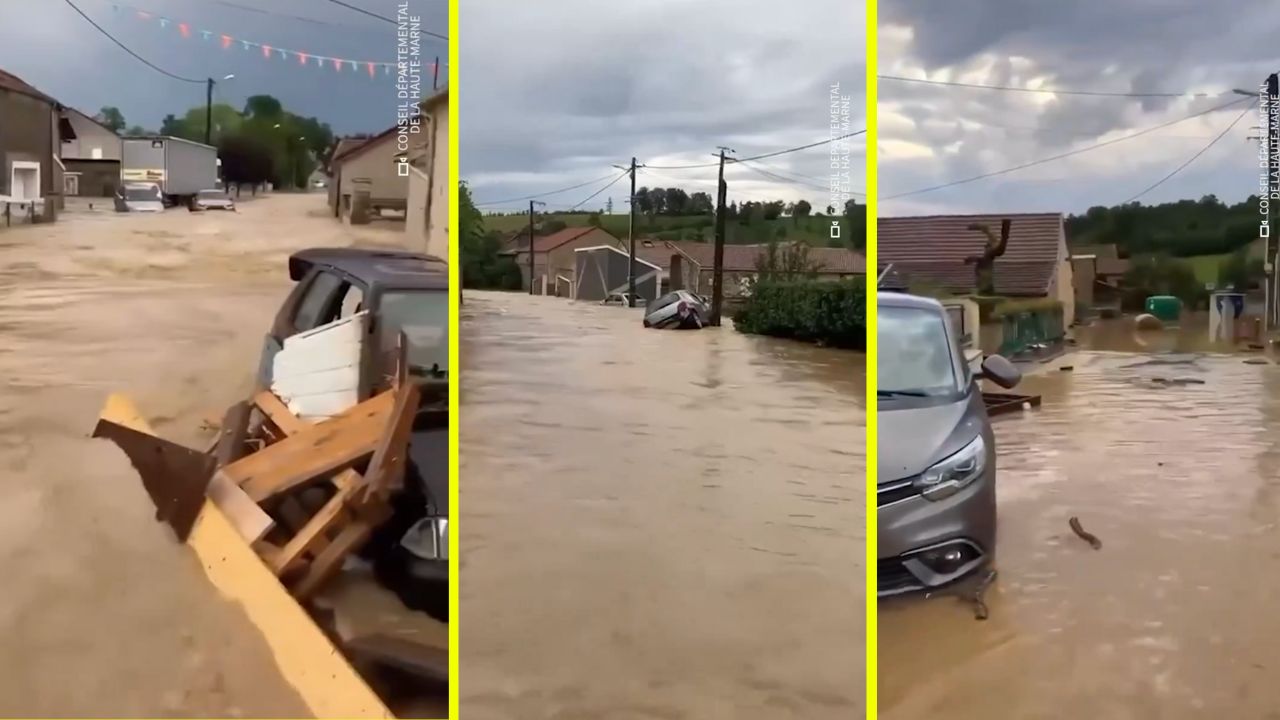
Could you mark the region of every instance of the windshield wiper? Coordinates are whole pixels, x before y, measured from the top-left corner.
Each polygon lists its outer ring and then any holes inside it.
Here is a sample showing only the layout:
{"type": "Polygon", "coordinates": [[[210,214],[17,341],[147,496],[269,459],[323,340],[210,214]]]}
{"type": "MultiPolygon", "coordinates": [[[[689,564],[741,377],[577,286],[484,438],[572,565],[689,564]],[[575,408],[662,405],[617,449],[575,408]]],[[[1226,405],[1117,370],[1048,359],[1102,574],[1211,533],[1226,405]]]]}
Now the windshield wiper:
{"type": "Polygon", "coordinates": [[[877,397],[929,397],[928,393],[922,391],[908,390],[877,390],[877,397]]]}

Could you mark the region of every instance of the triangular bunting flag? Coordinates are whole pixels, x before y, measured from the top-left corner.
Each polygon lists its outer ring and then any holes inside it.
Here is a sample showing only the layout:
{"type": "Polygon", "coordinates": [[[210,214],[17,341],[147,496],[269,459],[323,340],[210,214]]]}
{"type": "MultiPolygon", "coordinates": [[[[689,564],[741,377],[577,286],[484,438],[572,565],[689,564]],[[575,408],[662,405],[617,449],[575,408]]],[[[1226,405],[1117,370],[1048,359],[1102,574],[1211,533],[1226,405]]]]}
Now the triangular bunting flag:
{"type": "Polygon", "coordinates": [[[183,38],[190,38],[190,28],[188,24],[184,22],[185,23],[179,23],[178,27],[180,34],[183,38]]]}
{"type": "Polygon", "coordinates": [[[200,32],[203,40],[209,40],[211,36],[211,32],[207,30],[201,30],[200,32]]]}
{"type": "Polygon", "coordinates": [[[375,63],[371,62],[366,62],[368,74],[372,79],[375,75],[376,70],[375,63]]]}
{"type": "Polygon", "coordinates": [[[338,58],[333,58],[332,61],[335,70],[340,72],[342,70],[342,66],[344,61],[338,58]]]}
{"type": "Polygon", "coordinates": [[[306,53],[298,52],[296,54],[299,60],[299,64],[303,65],[307,65],[308,56],[306,53]]]}
{"type": "Polygon", "coordinates": [[[166,28],[170,22],[167,18],[161,17],[159,20],[159,24],[162,28],[166,28]]]}
{"type": "Polygon", "coordinates": [[[221,46],[223,49],[227,49],[233,41],[233,38],[225,34],[221,36],[221,46]]]}
{"type": "Polygon", "coordinates": [[[272,48],[266,45],[262,45],[262,52],[264,59],[270,59],[272,48]]]}
{"type": "Polygon", "coordinates": [[[249,49],[251,44],[249,41],[241,40],[242,47],[245,51],[249,49]]]}

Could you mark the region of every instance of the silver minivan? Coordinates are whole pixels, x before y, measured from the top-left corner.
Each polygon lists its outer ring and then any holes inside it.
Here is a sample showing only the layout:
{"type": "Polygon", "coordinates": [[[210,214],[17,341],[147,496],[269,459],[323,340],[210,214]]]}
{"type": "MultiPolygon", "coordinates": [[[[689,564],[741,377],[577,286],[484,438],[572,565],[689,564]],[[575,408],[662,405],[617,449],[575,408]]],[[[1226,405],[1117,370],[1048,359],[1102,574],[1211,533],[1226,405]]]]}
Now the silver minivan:
{"type": "Polygon", "coordinates": [[[1021,372],[1005,358],[994,354],[983,359],[981,375],[975,375],[965,360],[945,309],[937,300],[886,291],[878,294],[878,465],[877,488],[878,524],[878,595],[887,596],[943,586],[975,572],[993,559],[996,545],[996,453],[995,440],[977,380],[984,378],[1009,389],[1021,380],[1021,372]]]}

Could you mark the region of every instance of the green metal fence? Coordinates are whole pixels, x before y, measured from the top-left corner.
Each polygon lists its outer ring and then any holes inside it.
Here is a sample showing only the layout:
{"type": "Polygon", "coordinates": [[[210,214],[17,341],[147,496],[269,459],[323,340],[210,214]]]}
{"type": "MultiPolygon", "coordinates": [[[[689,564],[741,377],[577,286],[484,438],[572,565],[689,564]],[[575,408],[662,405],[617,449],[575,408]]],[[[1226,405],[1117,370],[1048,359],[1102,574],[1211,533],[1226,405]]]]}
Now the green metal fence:
{"type": "Polygon", "coordinates": [[[1006,356],[1013,356],[1028,350],[1032,345],[1057,343],[1065,337],[1065,331],[1062,308],[1023,311],[1005,315],[1001,320],[1002,337],[999,353],[1006,356]]]}

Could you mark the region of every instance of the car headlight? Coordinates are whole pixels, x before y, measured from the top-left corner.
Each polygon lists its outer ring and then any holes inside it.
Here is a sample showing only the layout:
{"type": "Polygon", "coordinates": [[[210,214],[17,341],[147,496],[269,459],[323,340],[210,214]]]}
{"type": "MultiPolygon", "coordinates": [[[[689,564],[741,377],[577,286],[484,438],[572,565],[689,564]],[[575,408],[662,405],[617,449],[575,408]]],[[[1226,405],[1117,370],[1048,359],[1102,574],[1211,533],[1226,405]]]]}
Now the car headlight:
{"type": "Polygon", "coordinates": [[[979,478],[985,470],[986,456],[985,442],[980,434],[961,450],[926,470],[915,482],[924,498],[934,501],[942,500],[955,494],[979,478]]]}

